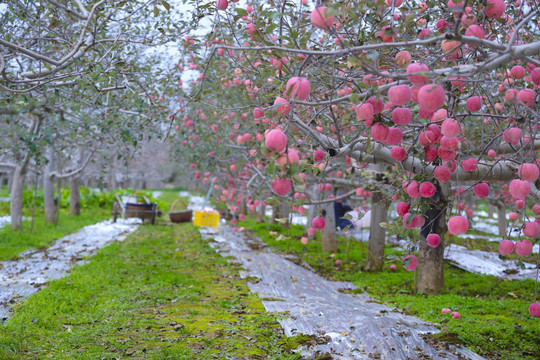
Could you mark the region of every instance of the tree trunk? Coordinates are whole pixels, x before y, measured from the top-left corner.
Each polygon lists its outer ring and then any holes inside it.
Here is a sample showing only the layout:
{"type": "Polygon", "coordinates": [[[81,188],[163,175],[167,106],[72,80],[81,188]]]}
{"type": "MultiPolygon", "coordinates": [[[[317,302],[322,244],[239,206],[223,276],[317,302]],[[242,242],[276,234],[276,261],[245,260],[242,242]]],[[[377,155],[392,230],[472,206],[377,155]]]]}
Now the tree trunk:
{"type": "Polygon", "coordinates": [[[336,229],[336,223],[335,219],[334,206],[332,202],[326,203],[321,206],[323,210],[323,216],[325,217],[326,223],[325,228],[321,232],[322,252],[334,252],[338,250],[337,238],[336,229]]]}
{"type": "Polygon", "coordinates": [[[8,172],[7,189],[7,190],[10,194],[12,190],[12,187],[14,180],[16,170],[12,172],[8,172]]]}
{"type": "Polygon", "coordinates": [[[497,203],[498,224],[499,235],[502,237],[506,237],[507,235],[507,230],[506,213],[505,208],[503,203],[497,203]]]}
{"type": "Polygon", "coordinates": [[[36,180],[36,187],[38,191],[42,189],[43,182],[42,179],[42,175],[39,175],[39,173],[36,177],[35,182],[36,180]]]}
{"type": "Polygon", "coordinates": [[[113,172],[115,170],[111,169],[109,174],[108,189],[109,191],[113,191],[116,190],[117,187],[116,176],[113,172]]]}
{"type": "Polygon", "coordinates": [[[48,158],[48,162],[44,169],[43,182],[44,201],[45,223],[55,223],[56,218],[54,198],[54,181],[50,175],[55,169],[55,162],[54,151],[51,146],[49,150],[48,158]]]}
{"type": "Polygon", "coordinates": [[[490,201],[488,204],[488,218],[493,218],[494,211],[494,207],[492,203],[490,201]]]}
{"type": "Polygon", "coordinates": [[[367,271],[378,271],[382,270],[383,263],[386,229],[379,226],[381,222],[386,222],[390,202],[386,196],[380,191],[373,191],[372,196],[372,206],[370,224],[370,234],[368,246],[368,250],[365,269],[367,271]]]}
{"type": "Polygon", "coordinates": [[[263,200],[260,200],[259,208],[258,210],[257,221],[260,222],[264,222],[265,220],[265,215],[266,207],[264,204],[263,200]]]}
{"type": "Polygon", "coordinates": [[[57,183],[57,198],[55,204],[55,219],[54,224],[56,224],[56,226],[59,222],[59,217],[61,205],[62,197],[62,181],[60,178],[57,183]]]}
{"type": "Polygon", "coordinates": [[[430,207],[425,214],[426,219],[425,224],[421,231],[424,238],[430,233],[435,233],[439,235],[441,239],[439,246],[435,248],[429,247],[425,240],[419,241],[417,291],[430,295],[438,295],[444,290],[444,235],[447,231],[446,216],[447,199],[449,191],[449,185],[447,184],[436,184],[437,190],[436,194],[430,199],[430,207]]]}
{"type": "Polygon", "coordinates": [[[11,182],[10,201],[11,223],[12,230],[22,230],[22,220],[23,200],[24,182],[27,168],[26,164],[20,165],[22,166],[17,166],[13,174],[11,182]]]}
{"type": "Polygon", "coordinates": [[[242,214],[247,215],[247,204],[244,196],[241,200],[241,202],[239,208],[239,214],[242,214]]]}
{"type": "Polygon", "coordinates": [[[80,215],[81,206],[80,195],[80,178],[76,177],[74,177],[70,179],[70,214],[73,215],[80,215]]]}
{"type": "MultiPolygon", "coordinates": [[[[80,215],[81,209],[81,200],[80,187],[83,183],[82,179],[81,179],[80,175],[76,175],[70,178],[70,215],[80,215]]],[[[84,153],[83,149],[79,149],[79,159],[77,165],[81,165],[84,160],[84,153]]]]}
{"type": "Polygon", "coordinates": [[[286,226],[290,225],[289,224],[289,206],[285,203],[279,203],[281,204],[272,207],[273,211],[272,212],[271,224],[280,224],[286,226]],[[279,222],[275,220],[277,219],[286,219],[286,221],[284,222],[279,222]]]}

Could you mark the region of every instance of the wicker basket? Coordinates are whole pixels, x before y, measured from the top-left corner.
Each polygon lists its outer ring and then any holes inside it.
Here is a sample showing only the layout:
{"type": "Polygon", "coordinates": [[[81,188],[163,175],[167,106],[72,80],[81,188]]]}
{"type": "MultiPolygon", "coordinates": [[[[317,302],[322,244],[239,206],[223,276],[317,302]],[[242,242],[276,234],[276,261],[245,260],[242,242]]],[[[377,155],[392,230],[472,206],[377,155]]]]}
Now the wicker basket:
{"type": "MultiPolygon", "coordinates": [[[[169,217],[171,221],[175,223],[184,222],[191,222],[192,218],[193,212],[192,210],[183,210],[185,211],[180,211],[176,212],[172,211],[173,212],[169,212],[169,217]]],[[[180,199],[178,199],[171,205],[170,210],[173,210],[175,205],[177,204],[180,199]]]]}

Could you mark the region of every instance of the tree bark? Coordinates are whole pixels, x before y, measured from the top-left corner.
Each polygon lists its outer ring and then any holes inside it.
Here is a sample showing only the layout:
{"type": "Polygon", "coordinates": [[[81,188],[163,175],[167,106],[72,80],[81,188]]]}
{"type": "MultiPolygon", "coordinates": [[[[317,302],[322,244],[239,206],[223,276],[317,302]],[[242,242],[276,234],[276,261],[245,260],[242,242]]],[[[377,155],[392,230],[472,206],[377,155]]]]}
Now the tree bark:
{"type": "Polygon", "coordinates": [[[240,204],[239,209],[239,214],[242,214],[247,215],[247,204],[245,198],[246,197],[243,197],[240,204]]]}
{"type": "Polygon", "coordinates": [[[419,241],[417,291],[430,295],[439,295],[444,289],[444,235],[447,230],[446,218],[447,202],[449,191],[449,185],[446,183],[441,185],[437,183],[437,193],[430,199],[429,210],[425,212],[426,221],[424,227],[422,227],[421,232],[424,238],[430,233],[435,233],[439,235],[441,239],[439,246],[435,248],[429,247],[425,240],[419,241]]]}
{"type": "MultiPolygon", "coordinates": [[[[80,173],[73,175],[70,179],[70,214],[78,216],[81,212],[81,200],[80,187],[83,182],[81,178],[80,173]]],[[[84,151],[81,147],[79,150],[79,159],[77,163],[77,167],[79,166],[83,166],[84,158],[84,151]]]]}
{"type": "Polygon", "coordinates": [[[386,229],[381,227],[380,228],[380,223],[387,221],[387,216],[390,203],[389,199],[380,191],[377,190],[372,192],[372,204],[370,224],[370,234],[368,246],[368,250],[365,269],[367,271],[380,271],[383,265],[384,249],[385,243],[386,229]]]}
{"type": "Polygon", "coordinates": [[[74,177],[70,179],[70,214],[73,215],[80,215],[81,208],[80,193],[80,182],[81,184],[80,178],[76,177],[74,177]]]}
{"type": "Polygon", "coordinates": [[[15,175],[15,171],[11,172],[8,172],[7,189],[10,194],[12,190],[12,187],[15,175]]]}
{"type": "Polygon", "coordinates": [[[285,226],[289,226],[289,206],[285,203],[279,203],[281,204],[272,207],[273,211],[272,212],[271,224],[279,224],[285,226]],[[276,219],[286,219],[288,220],[284,223],[276,221],[276,219]]]}
{"type": "Polygon", "coordinates": [[[10,202],[11,222],[11,226],[12,230],[22,230],[22,220],[23,200],[24,182],[26,174],[27,169],[27,165],[24,161],[23,164],[16,167],[12,177],[11,183],[10,202]]]}
{"type": "MultiPolygon", "coordinates": [[[[30,159],[30,154],[27,153],[21,163],[15,168],[11,182],[10,199],[11,225],[13,230],[22,230],[22,221],[23,199],[24,183],[30,159]]],[[[28,129],[29,134],[38,133],[41,125],[42,119],[38,117],[38,118],[32,120],[32,124],[28,129]]]]}
{"type": "Polygon", "coordinates": [[[258,210],[257,221],[260,222],[264,222],[265,220],[265,215],[266,207],[264,204],[263,200],[261,198],[258,210]]]}
{"type": "Polygon", "coordinates": [[[56,219],[55,207],[54,198],[54,181],[50,175],[55,169],[55,160],[54,151],[52,147],[50,147],[48,155],[48,162],[44,169],[43,182],[44,201],[45,223],[55,223],[56,219]]]}
{"type": "Polygon", "coordinates": [[[108,186],[107,186],[109,191],[115,191],[117,187],[116,176],[113,172],[115,171],[112,169],[110,169],[108,186]]]}
{"type": "Polygon", "coordinates": [[[499,234],[502,238],[507,236],[507,230],[506,213],[504,205],[501,201],[500,203],[497,203],[498,224],[498,228],[499,234]]]}
{"type": "Polygon", "coordinates": [[[332,202],[326,203],[321,206],[323,210],[323,216],[325,217],[326,223],[325,228],[321,232],[322,252],[334,252],[338,250],[337,238],[336,229],[336,223],[335,219],[334,206],[332,202]]]}

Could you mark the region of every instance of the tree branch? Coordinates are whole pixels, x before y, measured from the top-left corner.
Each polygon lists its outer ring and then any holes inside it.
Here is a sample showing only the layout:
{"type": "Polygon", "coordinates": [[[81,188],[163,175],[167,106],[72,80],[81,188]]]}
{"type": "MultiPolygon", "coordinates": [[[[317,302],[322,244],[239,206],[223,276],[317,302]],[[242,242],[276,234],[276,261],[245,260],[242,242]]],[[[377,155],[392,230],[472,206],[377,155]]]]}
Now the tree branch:
{"type": "Polygon", "coordinates": [[[85,15],[79,13],[69,8],[68,7],[53,0],[46,0],[50,3],[58,7],[75,16],[83,20],[84,20],[87,18],[88,14],[87,11],[85,15]]]}
{"type": "Polygon", "coordinates": [[[53,172],[49,174],[50,178],[53,179],[64,179],[76,176],[82,172],[86,167],[94,154],[96,150],[94,149],[87,158],[85,162],[78,168],[74,170],[67,173],[62,174],[57,172],[53,172]]]}

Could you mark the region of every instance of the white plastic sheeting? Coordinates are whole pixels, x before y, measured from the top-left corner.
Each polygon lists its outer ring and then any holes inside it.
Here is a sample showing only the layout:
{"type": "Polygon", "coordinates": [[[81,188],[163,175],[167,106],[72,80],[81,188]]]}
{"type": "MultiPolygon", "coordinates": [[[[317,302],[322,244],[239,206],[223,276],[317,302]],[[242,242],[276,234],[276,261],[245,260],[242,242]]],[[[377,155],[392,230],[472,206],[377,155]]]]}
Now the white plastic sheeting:
{"type": "Polygon", "coordinates": [[[267,311],[288,314],[279,321],[287,336],[304,334],[316,336],[319,340],[310,345],[303,345],[299,349],[304,357],[312,358],[328,352],[335,359],[471,359],[478,360],[483,358],[464,348],[451,347],[447,350],[434,348],[422,339],[422,334],[439,332],[437,328],[417,318],[403,314],[393,309],[376,302],[365,293],[356,295],[344,293],[339,289],[355,289],[354,285],[347,282],[328,281],[309,270],[293,263],[282,256],[268,251],[260,240],[248,238],[242,233],[234,233],[228,226],[222,226],[218,229],[201,228],[202,235],[206,238],[213,238],[218,251],[224,256],[233,256],[245,270],[239,274],[243,277],[258,278],[256,282],[248,282],[249,289],[259,294],[267,311]]]}
{"type": "Polygon", "coordinates": [[[140,219],[134,218],[130,219],[120,219],[115,223],[109,220],[86,226],[76,233],[68,235],[58,240],[47,249],[32,249],[21,253],[18,259],[0,263],[0,317],[4,320],[9,317],[9,311],[12,306],[44,287],[49,281],[61,278],[75,265],[84,262],[83,257],[93,255],[101,248],[114,241],[122,241],[129,234],[136,230],[140,223],[140,219]]]}
{"type": "Polygon", "coordinates": [[[7,216],[1,216],[0,219],[0,228],[6,225],[11,223],[11,216],[9,215],[5,215],[7,216]]]}

